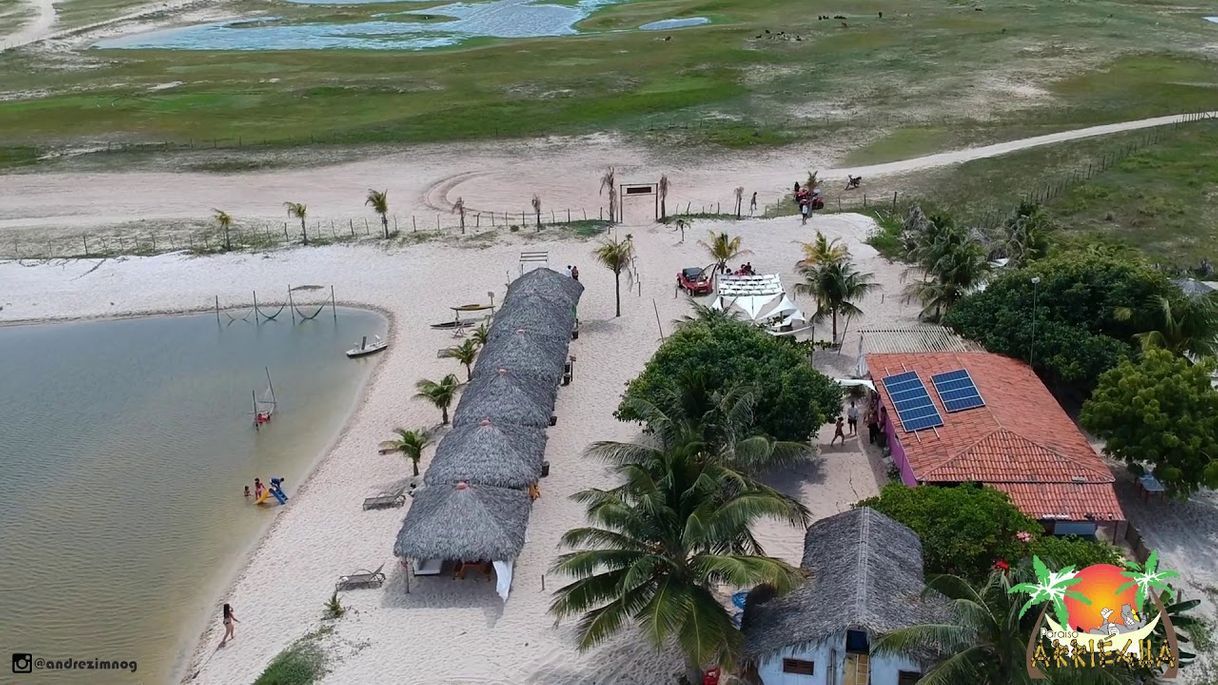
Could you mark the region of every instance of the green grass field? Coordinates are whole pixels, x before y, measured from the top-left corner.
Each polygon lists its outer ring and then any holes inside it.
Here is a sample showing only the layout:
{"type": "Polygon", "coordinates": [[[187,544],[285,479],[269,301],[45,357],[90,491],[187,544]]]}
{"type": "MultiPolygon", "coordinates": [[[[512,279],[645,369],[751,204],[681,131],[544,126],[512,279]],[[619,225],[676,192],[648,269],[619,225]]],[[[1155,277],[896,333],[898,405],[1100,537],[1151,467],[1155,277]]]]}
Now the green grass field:
{"type": "MultiPolygon", "coordinates": [[[[637,0],[604,8],[582,23],[583,36],[506,41],[480,39],[457,49],[414,52],[333,50],[248,52],[87,50],[70,59],[27,51],[0,55],[0,125],[6,146],[44,148],[97,140],[114,142],[242,140],[246,144],[295,145],[310,139],[337,144],[431,142],[615,130],[662,145],[748,147],[847,135],[865,142],[851,162],[880,161],[976,142],[1206,107],[1218,102],[1218,63],[1185,49],[1213,41],[1217,31],[1196,13],[1157,3],[988,1],[983,7],[932,0],[852,2],[847,20],[817,21],[817,14],[837,14],[840,6],[824,0],[637,0]],[[715,24],[665,33],[633,31],[641,23],[676,16],[708,16],[715,24]],[[153,91],[158,85],[179,81],[181,86],[153,91]]],[[[277,2],[255,5],[289,20],[357,20],[365,12],[420,5],[415,3],[300,8],[277,2]]],[[[112,12],[127,0],[112,0],[102,9],[90,0],[70,0],[65,4],[112,12]]]]}

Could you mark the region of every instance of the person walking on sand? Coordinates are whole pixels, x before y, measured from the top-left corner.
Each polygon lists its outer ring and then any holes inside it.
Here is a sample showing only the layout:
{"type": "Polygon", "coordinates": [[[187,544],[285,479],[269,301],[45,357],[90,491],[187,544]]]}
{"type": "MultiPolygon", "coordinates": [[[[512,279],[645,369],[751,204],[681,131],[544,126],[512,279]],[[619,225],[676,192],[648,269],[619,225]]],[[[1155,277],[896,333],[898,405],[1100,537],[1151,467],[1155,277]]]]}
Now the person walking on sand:
{"type": "Polygon", "coordinates": [[[750,217],[756,212],[757,208],[757,193],[755,190],[752,194],[750,202],[750,217]]]}
{"type": "Polygon", "coordinates": [[[573,277],[573,268],[571,265],[567,265],[566,268],[566,275],[569,277],[573,277]]]}
{"type": "Polygon", "coordinates": [[[222,613],[223,617],[222,619],[225,629],[225,633],[219,647],[224,647],[229,639],[235,639],[235,624],[239,622],[236,618],[233,609],[229,603],[224,603],[222,613]]]}
{"type": "Polygon", "coordinates": [[[839,438],[841,438],[843,446],[845,441],[844,424],[844,420],[842,416],[838,416],[836,420],[835,433],[829,445],[833,446],[834,442],[839,438]]]}
{"type": "Polygon", "coordinates": [[[571,276],[575,281],[579,282],[579,271],[577,266],[571,266],[571,276]]]}
{"type": "Polygon", "coordinates": [[[858,422],[860,411],[853,400],[851,402],[847,411],[847,415],[849,430],[849,435],[853,436],[857,434],[858,422]]]}

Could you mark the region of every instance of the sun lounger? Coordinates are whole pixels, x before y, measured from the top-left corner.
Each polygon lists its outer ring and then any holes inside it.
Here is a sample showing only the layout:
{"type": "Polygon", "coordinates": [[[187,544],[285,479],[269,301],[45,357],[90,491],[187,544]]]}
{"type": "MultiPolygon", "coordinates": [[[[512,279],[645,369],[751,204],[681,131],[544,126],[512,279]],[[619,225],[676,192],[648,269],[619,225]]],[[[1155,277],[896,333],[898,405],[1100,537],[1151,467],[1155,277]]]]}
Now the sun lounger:
{"type": "Polygon", "coordinates": [[[363,587],[379,587],[386,581],[386,577],[382,570],[385,564],[383,564],[374,571],[369,571],[362,569],[353,574],[341,576],[336,584],[336,591],[344,590],[363,587]]]}
{"type": "Polygon", "coordinates": [[[403,488],[390,492],[385,492],[375,496],[365,498],[363,502],[363,510],[378,508],[397,507],[403,506],[406,500],[406,496],[403,488]]]}

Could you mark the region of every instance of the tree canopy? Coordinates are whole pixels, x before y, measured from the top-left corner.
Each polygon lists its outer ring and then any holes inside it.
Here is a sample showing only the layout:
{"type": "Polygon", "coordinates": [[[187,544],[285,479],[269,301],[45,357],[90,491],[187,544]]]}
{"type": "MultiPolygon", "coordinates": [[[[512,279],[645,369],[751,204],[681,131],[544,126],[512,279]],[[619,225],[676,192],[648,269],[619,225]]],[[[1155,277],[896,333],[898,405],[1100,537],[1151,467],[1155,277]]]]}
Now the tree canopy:
{"type": "Polygon", "coordinates": [[[1105,453],[1126,462],[1137,474],[1152,465],[1156,478],[1176,494],[1187,494],[1201,487],[1218,487],[1218,393],[1211,388],[1208,365],[1195,364],[1166,350],[1149,349],[1137,363],[1127,359],[1102,375],[1092,397],[1084,404],[1081,419],[1083,426],[1105,441],[1105,453]]]}
{"type": "Polygon", "coordinates": [[[1136,353],[1134,335],[1155,328],[1162,317],[1157,298],[1179,296],[1168,279],[1137,257],[1129,254],[1084,250],[1061,253],[1032,262],[1025,268],[1009,271],[994,279],[984,291],[964,297],[945,317],[945,322],[964,336],[980,341],[988,350],[1027,360],[1051,382],[1089,392],[1099,374],[1136,353]]]}
{"type": "Polygon", "coordinates": [[[1014,506],[1003,492],[978,485],[962,485],[951,487],[930,486],[908,487],[898,483],[886,486],[879,496],[860,501],[855,506],[872,508],[909,527],[919,536],[923,547],[924,571],[928,574],[948,573],[976,580],[985,578],[998,560],[1013,562],[1027,555],[1027,547],[1017,534],[1024,533],[1029,540],[1041,530],[1041,526],[1014,506]]]}
{"type": "Polygon", "coordinates": [[[798,349],[782,342],[749,324],[730,320],[698,320],[683,324],[660,347],[639,376],[630,382],[615,416],[624,422],[645,420],[628,400],[635,399],[661,406],[678,391],[678,379],[699,376],[709,393],[739,386],[749,386],[757,399],[753,411],[756,426],[760,432],[777,440],[804,441],[840,411],[842,391],[833,380],[816,371],[798,349]]]}

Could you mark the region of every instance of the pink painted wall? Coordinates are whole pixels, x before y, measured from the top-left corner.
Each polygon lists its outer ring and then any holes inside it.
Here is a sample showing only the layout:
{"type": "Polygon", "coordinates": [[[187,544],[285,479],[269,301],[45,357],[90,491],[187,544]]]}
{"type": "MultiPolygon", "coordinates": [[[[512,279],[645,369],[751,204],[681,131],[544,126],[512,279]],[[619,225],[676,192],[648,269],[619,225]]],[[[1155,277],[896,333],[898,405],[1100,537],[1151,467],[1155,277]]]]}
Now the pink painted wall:
{"type": "Polygon", "coordinates": [[[900,472],[902,482],[906,485],[912,487],[918,484],[897,433],[896,422],[889,419],[886,411],[881,414],[883,422],[883,429],[885,433],[893,462],[900,472]]]}

